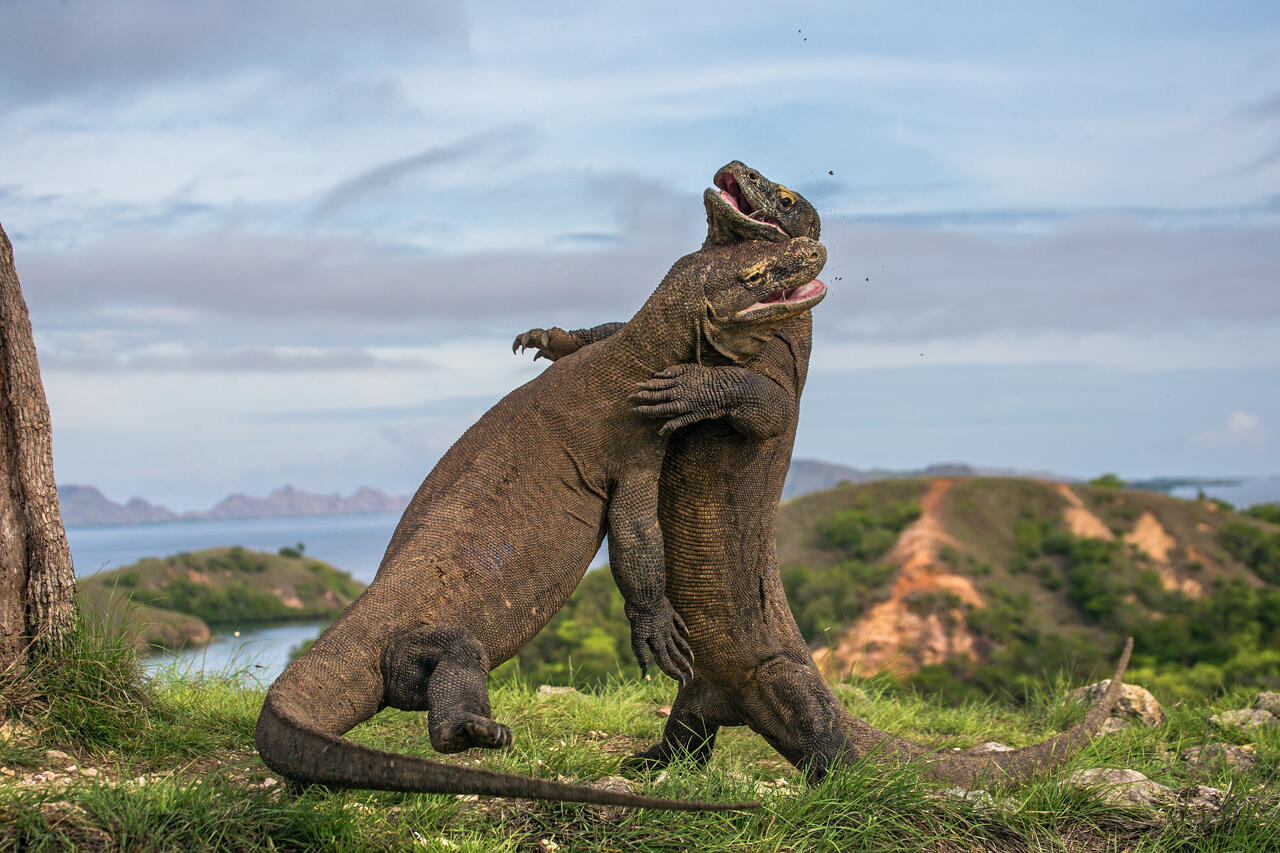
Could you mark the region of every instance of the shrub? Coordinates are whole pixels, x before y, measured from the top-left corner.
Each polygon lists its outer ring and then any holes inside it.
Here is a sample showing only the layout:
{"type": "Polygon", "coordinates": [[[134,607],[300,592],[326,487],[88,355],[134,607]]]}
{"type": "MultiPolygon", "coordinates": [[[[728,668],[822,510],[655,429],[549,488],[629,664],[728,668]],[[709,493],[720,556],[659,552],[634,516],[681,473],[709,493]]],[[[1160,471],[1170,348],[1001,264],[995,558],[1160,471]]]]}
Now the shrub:
{"type": "Polygon", "coordinates": [[[1244,514],[1274,524],[1280,525],[1280,503],[1270,503],[1266,504],[1259,504],[1251,507],[1244,511],[1244,514]]]}

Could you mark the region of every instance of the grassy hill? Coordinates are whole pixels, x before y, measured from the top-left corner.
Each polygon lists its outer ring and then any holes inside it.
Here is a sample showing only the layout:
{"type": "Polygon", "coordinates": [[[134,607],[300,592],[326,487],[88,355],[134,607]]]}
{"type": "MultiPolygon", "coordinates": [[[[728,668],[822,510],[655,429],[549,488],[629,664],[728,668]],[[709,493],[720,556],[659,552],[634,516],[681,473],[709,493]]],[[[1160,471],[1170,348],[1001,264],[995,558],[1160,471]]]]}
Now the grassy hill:
{"type": "MultiPolygon", "coordinates": [[[[1105,677],[1126,635],[1136,636],[1135,666],[1144,682],[1176,693],[1215,693],[1230,685],[1280,688],[1280,521],[1270,509],[1246,515],[1212,501],[1186,501],[1155,493],[1121,489],[1107,479],[1093,486],[1002,477],[931,477],[848,484],[783,502],[777,528],[779,562],[792,609],[821,666],[832,676],[886,676],[954,697],[998,692],[1016,697],[1064,671],[1073,680],[1105,677]]],[[[593,572],[514,666],[540,680],[568,683],[633,672],[621,602],[606,572],[593,572]]]]}
{"type": "Polygon", "coordinates": [[[329,564],[304,556],[299,549],[285,548],[278,554],[257,552],[236,546],[181,553],[163,558],[147,558],[126,566],[78,580],[80,598],[110,623],[130,625],[141,648],[157,645],[169,648],[208,643],[212,628],[235,627],[259,623],[336,617],[363,589],[363,585],[329,564]]]}

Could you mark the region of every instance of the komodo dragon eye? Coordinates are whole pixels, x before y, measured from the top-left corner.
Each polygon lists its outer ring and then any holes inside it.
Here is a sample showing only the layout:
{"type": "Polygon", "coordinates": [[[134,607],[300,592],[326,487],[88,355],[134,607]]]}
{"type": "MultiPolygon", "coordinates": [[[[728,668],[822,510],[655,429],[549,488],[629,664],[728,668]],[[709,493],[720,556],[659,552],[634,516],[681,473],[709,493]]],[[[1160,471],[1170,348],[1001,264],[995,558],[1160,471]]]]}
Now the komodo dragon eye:
{"type": "Polygon", "coordinates": [[[797,202],[798,198],[795,193],[784,187],[780,187],[780,192],[781,206],[784,208],[788,208],[792,206],[797,202]]]}
{"type": "Polygon", "coordinates": [[[739,278],[746,286],[753,287],[763,282],[763,271],[757,267],[743,271],[739,274],[739,278]]]}

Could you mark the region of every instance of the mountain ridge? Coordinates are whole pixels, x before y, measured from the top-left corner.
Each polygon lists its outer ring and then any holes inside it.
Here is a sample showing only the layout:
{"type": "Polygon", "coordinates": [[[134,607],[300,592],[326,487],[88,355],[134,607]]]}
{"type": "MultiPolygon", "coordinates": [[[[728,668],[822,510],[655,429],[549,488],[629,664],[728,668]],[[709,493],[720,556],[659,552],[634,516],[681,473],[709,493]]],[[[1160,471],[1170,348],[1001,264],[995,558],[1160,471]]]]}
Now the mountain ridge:
{"type": "Polygon", "coordinates": [[[227,496],[208,510],[176,513],[164,506],[152,504],[142,497],[133,497],[123,504],[111,501],[96,486],[77,484],[58,485],[58,493],[64,524],[69,527],[77,527],[241,518],[268,518],[382,512],[402,512],[409,502],[408,495],[392,495],[364,485],[350,495],[309,493],[286,484],[263,498],[236,492],[227,496]]]}

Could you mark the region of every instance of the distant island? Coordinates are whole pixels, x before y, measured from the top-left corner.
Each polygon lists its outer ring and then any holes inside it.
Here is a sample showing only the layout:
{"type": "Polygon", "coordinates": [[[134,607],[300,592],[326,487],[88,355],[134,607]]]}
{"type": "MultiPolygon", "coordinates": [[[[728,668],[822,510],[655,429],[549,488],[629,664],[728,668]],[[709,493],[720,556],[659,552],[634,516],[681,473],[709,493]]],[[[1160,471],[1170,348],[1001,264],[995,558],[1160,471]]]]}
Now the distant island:
{"type": "Polygon", "coordinates": [[[134,497],[122,504],[111,501],[95,486],[69,484],[58,486],[58,493],[64,524],[69,527],[170,522],[174,521],[243,518],[268,518],[384,512],[402,512],[409,502],[409,496],[390,495],[369,487],[362,487],[349,496],[313,494],[287,485],[277,489],[264,498],[237,493],[228,496],[209,510],[176,513],[163,506],[155,505],[140,497],[134,497]]]}

